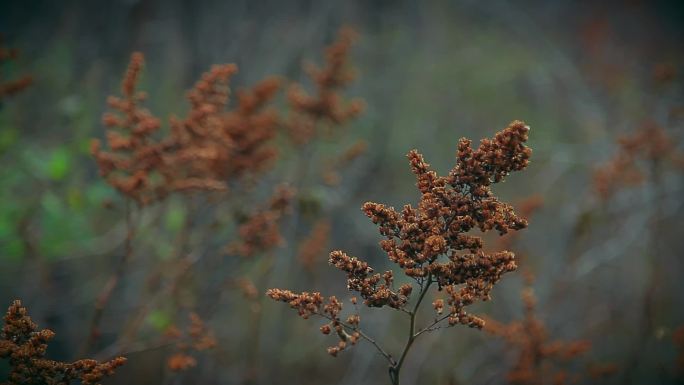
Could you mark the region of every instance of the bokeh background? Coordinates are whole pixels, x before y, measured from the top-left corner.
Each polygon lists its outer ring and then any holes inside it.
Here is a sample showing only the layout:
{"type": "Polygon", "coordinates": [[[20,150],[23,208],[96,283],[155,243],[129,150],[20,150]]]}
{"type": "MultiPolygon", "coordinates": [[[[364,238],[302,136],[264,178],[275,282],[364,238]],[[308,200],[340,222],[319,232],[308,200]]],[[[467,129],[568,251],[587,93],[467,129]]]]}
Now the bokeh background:
{"type": "MultiPolygon", "coordinates": [[[[300,188],[296,213],[284,220],[285,243],[268,256],[245,261],[236,257],[199,264],[179,284],[181,293],[168,301],[152,278],[166,282],[165,270],[173,268],[173,243],[187,216],[209,233],[193,241],[199,255],[223,247],[235,234],[235,225],[205,220],[216,210],[202,200],[191,207],[182,199],[174,199],[141,213],[134,258],[103,316],[101,339],[85,355],[106,359],[122,328],[141,307],[150,304],[141,329],[124,353],[130,360],[105,384],[245,384],[374,384],[387,382],[385,362],[364,342],[333,359],[324,352],[331,341],[318,332],[319,321],[302,320],[284,305],[264,300],[263,293],[270,286],[347,296],[343,274],[326,264],[327,250],[342,249],[367,260],[379,269],[387,266],[375,226],[358,210],[366,200],[400,207],[419,198],[404,154],[417,147],[440,174],[452,168],[458,138],[487,138],[516,118],[531,125],[532,166],[495,188],[501,198],[514,204],[536,195],[544,202],[513,246],[534,274],[539,316],[555,339],[592,341],[590,352],[565,366],[572,373],[583,373],[593,364],[614,364],[616,372],[599,380],[584,376],[579,383],[684,383],[672,332],[684,323],[684,237],[682,169],[666,169],[658,185],[648,182],[624,189],[607,200],[600,200],[593,186],[592,172],[616,153],[618,136],[638,130],[647,120],[661,126],[680,150],[684,144],[682,121],[684,59],[684,7],[677,1],[574,2],[566,1],[200,1],[167,0],[59,1],[3,1],[0,5],[0,30],[7,45],[20,50],[19,59],[2,65],[3,78],[31,74],[34,84],[0,105],[0,305],[20,297],[38,324],[58,332],[48,354],[68,361],[81,355],[95,299],[122,252],[125,235],[121,197],[101,179],[89,151],[90,139],[105,136],[101,119],[108,95],[116,94],[131,51],[143,51],[147,61],[140,87],[150,93],[148,105],[156,116],[183,115],[188,108],[184,93],[213,63],[236,63],[240,69],[230,85],[237,90],[272,74],[308,84],[301,66],[304,60],[320,63],[323,50],[343,24],[354,27],[361,35],[351,54],[358,77],[344,94],[365,99],[367,110],[338,136],[319,141],[304,155],[280,138],[281,157],[273,170],[247,196],[263,200],[276,183],[286,181],[300,188]],[[181,373],[170,373],[165,362],[174,347],[154,342],[168,325],[185,322],[189,310],[196,311],[215,332],[219,347],[199,354],[196,367],[181,373]],[[316,167],[362,139],[368,150],[344,168],[339,185],[322,183],[316,167]],[[298,262],[299,245],[320,219],[331,225],[325,248],[312,268],[298,262]],[[656,269],[658,285],[655,320],[644,330],[644,303],[656,269]],[[229,282],[239,277],[250,279],[260,294],[252,300],[229,282]],[[311,166],[301,173],[302,156],[311,166]]],[[[500,339],[463,327],[430,333],[416,344],[401,376],[406,384],[503,384],[516,355],[500,339]]],[[[522,316],[521,275],[513,272],[497,286],[491,302],[477,305],[475,311],[506,323],[522,316]]],[[[392,351],[402,347],[406,319],[390,310],[361,309],[362,324],[392,351]]],[[[241,195],[226,197],[229,207],[242,206],[241,195]]],[[[287,109],[282,93],[276,105],[287,109]]]]}

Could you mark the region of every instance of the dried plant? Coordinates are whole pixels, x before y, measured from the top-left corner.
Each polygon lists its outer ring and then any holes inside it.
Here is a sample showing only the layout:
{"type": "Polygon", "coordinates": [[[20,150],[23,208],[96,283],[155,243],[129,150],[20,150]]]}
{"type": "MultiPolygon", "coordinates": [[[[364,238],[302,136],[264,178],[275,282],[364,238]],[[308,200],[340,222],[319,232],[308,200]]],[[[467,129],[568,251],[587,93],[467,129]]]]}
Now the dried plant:
{"type": "MultiPolygon", "coordinates": [[[[266,78],[251,89],[238,90],[236,106],[229,108],[229,81],[238,70],[234,64],[216,65],[206,72],[187,94],[191,109],[185,118],[170,117],[170,130],[162,130],[161,121],[142,106],[147,95],[136,90],[144,64],[143,54],[133,53],[121,86],[122,97],[110,97],[107,102],[115,112],[104,114],[103,121],[108,128],[106,138],[107,150],[99,140],[93,140],[91,151],[98,164],[101,175],[126,198],[126,214],[128,231],[125,252],[112,276],[98,297],[89,340],[85,347],[90,346],[98,333],[97,329],[103,311],[119,281],[132,254],[131,243],[136,231],[131,224],[129,200],[141,207],[163,200],[173,192],[226,191],[232,183],[267,172],[278,154],[271,143],[280,124],[279,115],[269,106],[280,87],[280,79],[273,77],[266,78]]],[[[243,240],[240,252],[253,254],[277,245],[280,241],[277,223],[284,212],[291,193],[283,189],[276,192],[270,207],[249,218],[239,231],[243,240]]],[[[187,243],[190,234],[181,234],[182,243],[187,243]]],[[[190,232],[189,219],[183,231],[190,232]]],[[[187,245],[180,245],[182,254],[187,245]]]]}
{"type": "Polygon", "coordinates": [[[211,71],[207,72],[188,94],[192,109],[185,120],[171,119],[172,131],[171,139],[175,151],[167,155],[166,163],[176,172],[176,189],[226,189],[228,181],[260,173],[268,169],[277,155],[276,149],[268,144],[275,135],[279,124],[278,114],[268,105],[280,87],[280,80],[274,77],[265,79],[250,90],[240,90],[237,95],[238,102],[233,110],[225,111],[228,101],[228,88],[227,83],[231,75],[237,71],[237,66],[230,65],[214,66],[211,71]]]}
{"type": "Polygon", "coordinates": [[[267,78],[250,90],[241,90],[238,94],[238,104],[233,110],[227,111],[229,96],[228,81],[238,70],[234,64],[216,65],[203,75],[187,95],[191,107],[186,119],[170,118],[171,131],[157,140],[153,137],[161,128],[161,121],[141,106],[147,95],[136,90],[144,60],[142,54],[134,52],[122,84],[122,97],[109,97],[108,104],[119,114],[107,113],[102,120],[108,128],[107,137],[108,151],[103,150],[99,139],[92,142],[92,152],[98,164],[102,176],[115,188],[142,206],[164,198],[171,192],[193,190],[227,190],[229,180],[265,171],[278,153],[268,143],[275,135],[279,122],[277,113],[267,106],[281,85],[277,78],[267,78]]]}
{"type": "Polygon", "coordinates": [[[606,200],[611,198],[619,189],[640,184],[647,180],[658,178],[663,166],[668,166],[684,170],[684,153],[677,149],[675,140],[660,126],[654,122],[645,122],[639,130],[632,134],[623,136],[618,139],[619,150],[611,160],[594,171],[594,188],[601,199],[606,200]]]}
{"type": "Polygon", "coordinates": [[[189,316],[190,323],[185,332],[183,332],[175,326],[168,327],[165,333],[166,338],[175,341],[175,351],[167,360],[167,367],[174,372],[183,371],[195,366],[197,362],[192,352],[199,352],[214,348],[218,344],[212,331],[208,328],[198,314],[192,312],[189,316]]]}
{"type": "MultiPolygon", "coordinates": [[[[21,91],[31,85],[33,78],[27,74],[15,80],[4,80],[1,71],[0,74],[0,102],[6,97],[11,96],[21,91]]],[[[4,40],[2,35],[0,35],[0,66],[11,60],[16,60],[19,54],[18,49],[6,48],[4,45],[4,40]]]]}
{"type": "Polygon", "coordinates": [[[292,112],[286,124],[292,142],[297,145],[306,145],[324,129],[330,130],[359,115],[364,110],[364,104],[360,99],[344,100],[340,93],[355,77],[354,73],[349,64],[349,52],[358,35],[350,28],[342,28],[338,34],[337,40],[326,49],[325,60],[325,65],[320,68],[312,64],[307,64],[305,69],[316,88],[314,96],[308,93],[298,84],[292,85],[288,91],[288,99],[292,112]],[[321,127],[320,123],[328,125],[321,127]]]}
{"type": "Polygon", "coordinates": [[[50,360],[45,358],[48,343],[56,334],[48,329],[38,331],[38,327],[27,314],[27,310],[19,300],[15,300],[8,310],[4,318],[4,326],[0,335],[0,359],[7,359],[10,367],[9,378],[1,384],[14,385],[25,385],[62,384],[67,385],[77,380],[84,385],[93,385],[99,383],[104,377],[112,375],[115,369],[125,363],[126,359],[122,357],[118,357],[103,363],[90,359],[84,359],[69,363],[50,360]]]}
{"type": "Polygon", "coordinates": [[[148,95],[135,90],[144,64],[143,54],[134,52],[121,85],[122,97],[110,97],[107,104],[119,114],[107,113],[103,116],[103,122],[108,128],[106,141],[111,151],[103,151],[99,140],[92,140],[91,151],[97,162],[101,176],[110,184],[125,196],[132,199],[142,205],[147,204],[166,194],[166,189],[161,178],[163,145],[151,136],[160,129],[160,120],[152,115],[149,111],[141,106],[148,95]]]}
{"type": "Polygon", "coordinates": [[[280,186],[274,193],[266,207],[258,210],[250,216],[238,228],[239,240],[229,245],[226,251],[246,257],[250,257],[271,249],[283,243],[283,239],[280,232],[280,220],[290,207],[290,204],[294,196],[294,190],[286,186],[280,186]]]}
{"type": "MultiPolygon", "coordinates": [[[[591,347],[590,342],[585,340],[573,341],[551,340],[544,324],[536,315],[536,299],[531,285],[533,280],[531,274],[526,274],[526,286],[521,295],[524,306],[524,316],[522,320],[504,324],[488,319],[484,329],[488,333],[504,338],[512,351],[517,353],[517,361],[507,376],[509,383],[519,385],[538,385],[549,383],[556,385],[562,385],[571,382],[569,373],[562,368],[562,364],[573,360],[585,354],[591,347]]],[[[607,370],[601,370],[596,369],[594,375],[604,375],[611,373],[607,370]]]]}
{"type": "Polygon", "coordinates": [[[389,307],[405,313],[410,319],[408,335],[403,351],[396,359],[360,328],[359,314],[352,314],[344,320],[341,315],[342,303],[334,296],[325,298],[318,292],[294,293],[288,290],[270,289],[266,294],[274,300],[286,302],[305,319],[316,314],[330,321],[320,328],[323,333],[337,335],[338,343],[327,350],[333,356],[363,338],[371,343],[389,363],[389,376],[393,384],[399,384],[400,371],[413,342],[423,333],[460,324],[481,329],[485,323],[482,319],[467,312],[465,308],[479,300],[489,300],[492,287],[506,273],[516,269],[513,252],[505,251],[487,253],[483,251],[483,239],[467,233],[477,228],[482,232],[496,230],[501,234],[526,227],[527,222],[515,214],[511,206],[498,200],[491,190],[491,185],[502,181],[511,172],[523,170],[528,164],[531,151],[526,145],[529,128],[523,122],[515,121],[491,139],[483,139],[477,149],[472,149],[470,140],[463,138],[459,141],[456,166],[445,176],[438,176],[415,149],[408,156],[412,171],[416,176],[421,198],[417,208],[406,205],[400,213],[382,204],[369,202],[363,205],[363,211],[379,228],[381,234],[387,238],[379,243],[391,262],[397,264],[409,281],[395,288],[393,270],[378,274],[365,262],[340,251],[330,252],[329,263],[346,273],[348,289],[359,294],[368,307],[389,307]],[[436,314],[432,322],[419,329],[416,318],[424,298],[433,285],[447,294],[445,299],[437,299],[433,304],[436,314]],[[408,306],[411,293],[415,293],[413,306],[408,306]]]}
{"type": "Polygon", "coordinates": [[[666,199],[664,188],[668,171],[684,172],[684,152],[678,148],[678,140],[655,121],[646,121],[636,132],[618,138],[619,150],[609,162],[594,171],[594,187],[602,203],[606,203],[621,190],[638,185],[644,185],[650,190],[652,197],[650,209],[650,219],[646,239],[648,252],[644,259],[646,266],[645,285],[641,301],[641,310],[634,342],[623,375],[625,381],[633,376],[642,361],[642,356],[648,340],[652,337],[657,326],[657,317],[667,305],[663,301],[667,289],[664,268],[672,262],[667,259],[667,251],[663,249],[664,218],[667,212],[664,203],[666,199]]]}
{"type": "Polygon", "coordinates": [[[310,271],[312,271],[317,264],[320,255],[322,255],[327,246],[330,237],[331,225],[328,220],[318,220],[313,226],[308,237],[304,241],[300,243],[298,259],[304,268],[310,271]]]}
{"type": "MultiPolygon", "coordinates": [[[[540,195],[531,195],[517,202],[515,205],[520,216],[527,219],[531,218],[537,211],[541,209],[544,204],[544,198],[540,195]]],[[[512,250],[514,245],[519,239],[520,233],[514,232],[510,232],[499,237],[495,246],[497,249],[512,250]]],[[[524,261],[525,256],[516,251],[516,262],[519,266],[524,261]]]]}

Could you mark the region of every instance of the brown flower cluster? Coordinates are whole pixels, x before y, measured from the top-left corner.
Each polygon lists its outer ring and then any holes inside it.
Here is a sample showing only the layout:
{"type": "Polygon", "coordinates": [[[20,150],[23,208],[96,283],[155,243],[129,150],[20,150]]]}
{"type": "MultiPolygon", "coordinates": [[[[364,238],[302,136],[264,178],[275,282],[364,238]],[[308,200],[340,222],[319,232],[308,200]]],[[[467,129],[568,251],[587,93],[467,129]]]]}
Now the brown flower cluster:
{"type": "MultiPolygon", "coordinates": [[[[515,204],[516,210],[522,218],[530,219],[544,204],[544,200],[542,196],[538,195],[532,195],[519,201],[515,204]]],[[[496,247],[499,249],[511,250],[519,237],[519,233],[515,232],[510,232],[498,238],[498,242],[496,242],[496,247]]],[[[524,260],[524,255],[522,255],[516,251],[516,261],[519,266],[524,260]]]]}
{"type": "MultiPolygon", "coordinates": [[[[413,329],[416,310],[425,294],[432,284],[447,293],[446,301],[439,299],[433,305],[440,315],[447,304],[448,312],[423,331],[433,330],[439,322],[447,320],[449,325],[463,324],[481,328],[484,320],[466,313],[465,308],[478,300],[488,300],[490,291],[503,274],[516,269],[513,253],[507,251],[484,253],[482,238],[467,233],[475,228],[483,232],[496,230],[501,234],[526,227],[527,222],[515,214],[511,206],[498,200],[491,191],[490,185],[501,181],[511,172],[522,170],[527,166],[531,151],[526,145],[529,129],[523,122],[515,121],[491,139],[483,139],[478,149],[472,149],[468,139],[460,139],[456,165],[447,176],[438,176],[415,149],[408,154],[410,165],[418,181],[417,186],[422,195],[417,208],[406,205],[400,213],[382,204],[369,202],[363,205],[363,211],[379,228],[381,234],[387,238],[379,243],[390,260],[399,266],[407,277],[414,280],[419,292],[415,310],[407,310],[406,306],[416,286],[406,283],[395,288],[393,270],[377,273],[365,262],[340,251],[330,252],[329,262],[347,274],[347,286],[350,291],[358,292],[368,307],[388,307],[401,310],[411,315],[413,329]]],[[[287,302],[305,318],[313,314],[320,314],[324,299],[317,293],[295,294],[287,290],[272,289],[267,293],[272,299],[287,302]]],[[[393,375],[397,375],[403,361],[396,362],[383,351],[391,364],[393,375]]],[[[407,349],[418,334],[412,330],[407,349]]],[[[349,330],[358,331],[358,324],[353,324],[349,330]]],[[[337,320],[337,312],[327,318],[337,320]]]]}
{"type": "Polygon", "coordinates": [[[527,221],[515,215],[511,206],[498,200],[492,193],[490,185],[502,181],[509,172],[522,170],[527,166],[531,151],[525,144],[529,129],[523,122],[515,121],[491,139],[483,139],[478,149],[472,150],[469,139],[460,139],[456,165],[447,176],[438,176],[415,149],[408,154],[412,170],[417,178],[417,186],[421,193],[421,198],[417,208],[406,205],[401,212],[377,203],[366,203],[362,209],[380,229],[380,233],[386,237],[380,244],[390,260],[401,267],[405,274],[421,284],[436,282],[440,290],[446,288],[447,302],[450,306],[448,320],[451,325],[459,323],[481,328],[483,321],[466,313],[464,308],[477,300],[488,300],[490,290],[503,274],[516,269],[513,252],[504,251],[488,254],[483,251],[483,239],[466,233],[476,228],[483,232],[496,230],[501,234],[526,227],[527,221]],[[447,256],[448,262],[439,262],[439,256],[447,256]]]}
{"type": "Polygon", "coordinates": [[[356,258],[352,257],[341,251],[334,251],[330,253],[329,263],[333,265],[347,274],[347,288],[351,291],[357,291],[365,301],[363,302],[370,307],[378,307],[387,306],[399,309],[405,305],[412,290],[411,284],[405,284],[395,291],[392,290],[394,280],[393,273],[390,269],[382,274],[376,273],[367,263],[356,258]]]}
{"type": "Polygon", "coordinates": [[[144,58],[142,54],[134,52],[122,83],[122,97],[110,97],[107,102],[116,113],[106,113],[102,119],[108,128],[106,139],[109,150],[103,150],[100,141],[94,139],[91,152],[97,161],[102,176],[123,194],[143,205],[162,199],[171,192],[193,190],[226,190],[229,180],[265,171],[277,155],[276,151],[269,143],[274,136],[279,125],[278,115],[269,105],[281,85],[277,78],[268,78],[251,89],[238,92],[238,103],[232,110],[228,110],[229,94],[229,80],[238,70],[234,64],[216,65],[203,75],[187,95],[191,107],[185,119],[170,118],[171,130],[163,137],[160,132],[161,121],[141,106],[147,95],[135,90],[143,67],[144,58]]]}
{"type": "MultiPolygon", "coordinates": [[[[516,351],[518,355],[516,363],[508,374],[508,380],[511,384],[528,385],[540,385],[546,383],[560,385],[568,383],[569,377],[568,373],[559,367],[562,363],[571,361],[584,354],[591,348],[590,342],[585,340],[573,341],[550,340],[547,330],[542,321],[535,314],[536,299],[532,287],[526,287],[523,291],[521,296],[524,304],[524,319],[510,324],[502,324],[488,319],[484,330],[489,333],[504,338],[512,350],[516,351]]],[[[528,286],[530,282],[532,278],[528,278],[528,286]]]]}
{"type": "Polygon", "coordinates": [[[314,224],[308,237],[300,244],[299,248],[298,259],[304,268],[310,271],[318,264],[319,257],[326,249],[330,235],[331,227],[329,220],[319,220],[314,224]]]}
{"type": "Polygon", "coordinates": [[[623,136],[618,139],[619,151],[610,161],[595,170],[593,178],[595,190],[601,199],[606,200],[610,198],[620,189],[627,186],[634,186],[643,183],[648,175],[650,165],[652,173],[654,168],[666,164],[679,169],[684,169],[684,152],[677,149],[675,140],[660,126],[654,122],[645,122],[639,130],[630,135],[623,136]]]}
{"type": "Polygon", "coordinates": [[[316,88],[316,93],[312,95],[306,92],[301,85],[295,84],[288,91],[288,100],[293,112],[286,124],[292,142],[297,145],[304,145],[318,135],[321,128],[317,125],[322,122],[330,129],[358,116],[364,110],[364,103],[357,98],[347,102],[340,93],[354,78],[354,72],[349,67],[349,53],[352,45],[356,39],[356,34],[351,28],[342,28],[338,34],[337,40],[326,49],[325,60],[325,65],[320,68],[312,64],[307,65],[305,69],[316,88]]]}
{"type": "Polygon", "coordinates": [[[121,357],[103,363],[90,359],[84,359],[71,363],[55,361],[44,358],[49,342],[56,334],[50,330],[46,329],[38,331],[38,327],[27,314],[27,310],[22,306],[20,301],[16,300],[9,308],[4,318],[5,324],[0,335],[0,358],[9,360],[10,372],[6,384],[10,385],[29,384],[41,385],[46,384],[69,384],[73,381],[79,381],[85,385],[93,385],[99,383],[104,377],[112,375],[115,369],[125,363],[126,359],[121,357]]]}
{"type": "Polygon", "coordinates": [[[177,351],[167,359],[167,367],[173,371],[184,371],[196,366],[197,360],[193,357],[192,352],[201,352],[215,347],[217,342],[212,331],[207,327],[198,314],[192,312],[189,316],[190,323],[185,333],[174,326],[169,327],[165,332],[166,338],[177,340],[175,347],[177,351]]]}
{"type": "Polygon", "coordinates": [[[294,197],[295,192],[292,188],[285,186],[281,186],[276,189],[267,206],[258,210],[241,224],[238,230],[239,240],[229,245],[227,249],[228,253],[235,253],[245,257],[250,257],[271,249],[282,244],[283,240],[280,230],[280,224],[281,220],[290,207],[291,202],[294,197]]]}
{"type": "Polygon", "coordinates": [[[331,321],[320,327],[320,331],[324,334],[329,336],[333,331],[339,340],[337,344],[326,349],[330,355],[335,356],[341,351],[348,347],[349,344],[355,345],[361,337],[360,332],[358,329],[360,318],[358,314],[351,315],[346,320],[346,322],[341,320],[340,315],[342,308],[342,304],[335,296],[331,296],[326,299],[318,292],[311,293],[307,292],[303,292],[299,295],[288,290],[276,289],[269,289],[266,294],[269,297],[274,300],[288,303],[292,309],[295,309],[302,318],[307,319],[313,315],[318,315],[331,321]]]}
{"type": "Polygon", "coordinates": [[[186,185],[178,188],[203,188],[204,183],[214,184],[226,188],[226,181],[266,171],[277,155],[276,149],[268,144],[275,135],[279,124],[278,114],[268,106],[280,88],[280,80],[274,77],[265,79],[250,89],[238,90],[236,107],[230,111],[226,111],[229,95],[228,80],[238,70],[234,64],[215,66],[209,72],[204,74],[202,78],[188,94],[191,110],[185,120],[172,119],[172,140],[176,154],[167,161],[181,174],[180,181],[186,185]]]}
{"type": "Polygon", "coordinates": [[[106,113],[103,117],[103,123],[109,128],[107,132],[107,142],[111,152],[102,151],[100,140],[93,140],[91,144],[91,152],[97,161],[101,176],[110,184],[122,193],[141,204],[149,203],[166,192],[158,172],[161,168],[163,151],[162,144],[154,140],[151,136],[160,129],[160,121],[141,105],[146,98],[146,93],[135,91],[143,67],[144,61],[143,55],[135,52],[132,56],[121,86],[122,97],[109,97],[108,102],[109,106],[119,113],[106,113]]]}
{"type": "MultiPolygon", "coordinates": [[[[0,101],[6,97],[20,92],[31,84],[33,80],[31,76],[25,75],[15,80],[4,80],[0,72],[0,101]]],[[[5,62],[12,60],[16,60],[18,56],[18,50],[5,47],[2,35],[0,35],[0,67],[5,62]]]]}

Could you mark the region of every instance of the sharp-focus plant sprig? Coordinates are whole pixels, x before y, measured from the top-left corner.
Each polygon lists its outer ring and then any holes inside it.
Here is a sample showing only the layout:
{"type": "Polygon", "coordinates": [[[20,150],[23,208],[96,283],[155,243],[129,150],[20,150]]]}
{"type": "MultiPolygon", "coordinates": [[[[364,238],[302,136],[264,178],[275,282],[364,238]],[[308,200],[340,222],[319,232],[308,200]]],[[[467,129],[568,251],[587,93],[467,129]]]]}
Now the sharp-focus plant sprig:
{"type": "Polygon", "coordinates": [[[365,262],[340,251],[332,251],[328,262],[347,274],[347,286],[350,291],[357,292],[368,307],[389,307],[405,313],[409,318],[408,334],[404,348],[398,356],[392,355],[360,328],[359,314],[352,314],[344,320],[341,315],[342,303],[334,296],[325,298],[318,292],[294,293],[288,290],[271,289],[266,293],[270,298],[287,303],[305,319],[316,314],[330,321],[320,328],[323,333],[336,335],[339,342],[327,350],[333,356],[361,339],[368,341],[382,354],[389,364],[389,374],[392,384],[398,384],[400,371],[413,342],[423,333],[460,324],[482,329],[484,320],[467,312],[466,308],[474,302],[490,300],[490,291],[503,275],[516,269],[513,252],[505,251],[484,253],[482,238],[468,233],[475,229],[485,232],[494,230],[501,234],[527,227],[526,220],[517,216],[510,205],[498,200],[491,190],[491,185],[502,181],[511,172],[523,170],[528,164],[531,151],[525,144],[528,138],[529,127],[519,121],[515,121],[491,139],[483,139],[477,149],[471,148],[471,141],[464,138],[459,141],[456,164],[447,176],[439,176],[415,149],[408,156],[412,171],[416,176],[421,198],[417,208],[407,205],[400,211],[382,204],[370,202],[363,205],[363,211],[378,227],[385,239],[379,243],[390,261],[398,266],[410,282],[396,287],[392,269],[379,274],[365,262]],[[417,315],[426,295],[431,288],[444,292],[446,298],[434,300],[435,317],[424,326],[418,326],[417,315]],[[415,300],[409,301],[413,293],[415,300]]]}
{"type": "Polygon", "coordinates": [[[126,359],[121,356],[102,363],[92,359],[84,359],[69,363],[50,360],[45,358],[48,342],[56,336],[53,331],[46,329],[38,331],[38,327],[27,314],[27,309],[16,299],[8,309],[4,319],[5,324],[0,333],[0,359],[7,359],[10,367],[9,375],[6,382],[2,382],[3,385],[18,385],[69,384],[76,380],[85,385],[94,385],[98,383],[105,377],[113,374],[114,370],[125,363],[126,359]]]}

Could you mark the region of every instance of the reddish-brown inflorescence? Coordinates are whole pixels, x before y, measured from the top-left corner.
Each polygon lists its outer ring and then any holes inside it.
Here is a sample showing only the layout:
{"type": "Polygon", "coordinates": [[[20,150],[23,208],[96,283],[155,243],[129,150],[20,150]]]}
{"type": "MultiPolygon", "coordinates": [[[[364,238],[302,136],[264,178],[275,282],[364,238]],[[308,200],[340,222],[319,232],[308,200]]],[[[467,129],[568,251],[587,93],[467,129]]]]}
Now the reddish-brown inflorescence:
{"type": "Polygon", "coordinates": [[[103,363],[90,359],[84,359],[71,363],[67,363],[45,359],[48,343],[56,334],[50,330],[46,329],[38,331],[38,327],[27,314],[27,311],[17,299],[9,308],[4,318],[4,326],[0,335],[0,359],[8,359],[10,370],[6,385],[19,385],[68,384],[74,381],[79,381],[85,385],[94,385],[100,382],[104,377],[112,375],[115,369],[125,363],[126,359],[122,357],[118,357],[103,363]]]}
{"type": "Polygon", "coordinates": [[[205,324],[198,314],[192,312],[189,316],[190,322],[185,333],[174,326],[168,327],[165,333],[166,337],[176,341],[175,346],[176,352],[171,355],[167,360],[167,365],[170,370],[175,371],[183,371],[196,366],[197,362],[191,353],[204,351],[216,347],[217,343],[213,333],[205,324]]]}
{"type": "Polygon", "coordinates": [[[307,319],[313,315],[318,315],[328,319],[330,322],[320,327],[320,332],[326,335],[334,332],[339,340],[337,344],[326,349],[330,355],[335,356],[341,351],[348,347],[348,344],[355,345],[360,338],[360,334],[357,329],[361,318],[356,314],[349,316],[345,323],[340,317],[340,313],[342,309],[342,304],[335,296],[331,296],[326,299],[318,292],[303,292],[299,294],[294,293],[288,290],[274,289],[269,289],[266,294],[274,300],[288,303],[291,308],[295,309],[302,318],[307,319]]]}
{"type": "MultiPolygon", "coordinates": [[[[405,283],[396,287],[394,273],[390,270],[378,274],[365,262],[340,251],[332,251],[328,262],[347,274],[347,286],[350,291],[358,292],[368,307],[388,307],[401,310],[411,316],[411,334],[401,358],[397,361],[358,328],[358,317],[342,322],[338,316],[342,304],[333,297],[328,298],[336,306],[333,313],[326,312],[325,299],[318,293],[296,294],[286,290],[272,289],[266,293],[272,299],[289,303],[304,319],[317,314],[332,320],[332,325],[324,325],[320,330],[326,335],[333,329],[356,333],[373,344],[390,361],[390,376],[394,384],[398,382],[398,374],[404,358],[414,339],[424,332],[440,328],[441,321],[447,321],[448,326],[463,324],[479,328],[483,326],[483,320],[466,312],[464,308],[479,300],[488,300],[491,289],[503,274],[516,269],[513,253],[506,251],[484,253],[482,238],[467,233],[475,229],[485,232],[495,230],[501,234],[526,227],[527,222],[515,214],[511,206],[498,200],[491,191],[490,185],[501,181],[511,172],[525,169],[532,151],[525,146],[529,129],[523,122],[515,121],[491,139],[483,139],[477,149],[472,149],[468,139],[460,139],[456,165],[447,176],[438,176],[424,160],[421,154],[414,150],[408,154],[409,162],[418,182],[421,198],[417,208],[407,205],[400,211],[381,204],[369,202],[363,205],[363,211],[379,228],[380,232],[386,239],[379,243],[390,261],[396,264],[413,283],[405,283]],[[422,299],[433,284],[448,294],[445,299],[438,299],[432,304],[438,315],[432,324],[420,330],[415,330],[415,317],[422,299]],[[412,292],[417,298],[412,309],[406,309],[412,292]],[[441,315],[447,306],[447,314],[441,315]]],[[[340,350],[334,347],[329,352],[335,356],[340,350]]],[[[339,337],[343,344],[346,338],[339,337]]]]}
{"type": "Polygon", "coordinates": [[[274,77],[265,79],[252,89],[240,90],[237,95],[237,104],[233,110],[226,111],[229,96],[228,81],[237,70],[235,65],[229,64],[221,66],[214,66],[210,72],[204,74],[202,78],[187,95],[192,108],[185,120],[172,119],[172,134],[170,139],[176,151],[170,155],[167,162],[173,166],[173,170],[181,175],[176,177],[179,189],[188,188],[226,188],[228,180],[240,178],[247,175],[253,175],[267,170],[277,155],[276,149],[268,144],[275,135],[279,124],[278,114],[268,105],[280,87],[280,80],[274,77]]]}
{"type": "Polygon", "coordinates": [[[319,263],[318,257],[325,251],[330,236],[331,226],[328,220],[319,220],[314,224],[308,237],[300,244],[298,258],[303,267],[310,271],[319,263]]]}
{"type": "Polygon", "coordinates": [[[326,48],[325,65],[320,68],[312,64],[307,65],[305,69],[317,89],[315,94],[311,95],[306,92],[301,85],[296,84],[290,87],[288,94],[288,101],[293,111],[286,124],[292,142],[297,145],[304,145],[317,135],[322,128],[317,125],[322,122],[328,124],[328,128],[340,125],[357,116],[364,110],[364,103],[357,98],[347,102],[339,93],[355,78],[354,73],[349,64],[349,52],[358,35],[350,28],[343,28],[339,31],[337,41],[326,48]]]}
{"type": "Polygon", "coordinates": [[[549,383],[560,385],[568,383],[568,373],[560,367],[562,363],[571,361],[586,353],[591,347],[590,342],[585,340],[573,341],[550,340],[547,329],[535,313],[536,299],[531,285],[532,277],[528,274],[527,281],[527,286],[523,291],[521,296],[524,304],[524,320],[503,324],[488,319],[484,331],[504,338],[512,350],[517,351],[517,360],[514,366],[509,372],[507,377],[510,384],[529,385],[538,385],[549,383]]]}
{"type": "MultiPolygon", "coordinates": [[[[533,195],[520,200],[515,204],[516,210],[520,217],[530,219],[544,204],[543,198],[539,195],[533,195]]],[[[520,233],[514,232],[510,232],[498,238],[498,239],[494,247],[497,249],[512,250],[514,245],[519,238],[520,233]]],[[[526,257],[518,251],[516,251],[516,264],[520,266],[524,262],[526,257]]]]}
{"type": "Polygon", "coordinates": [[[140,105],[146,98],[146,94],[135,90],[144,64],[143,54],[133,53],[121,86],[122,97],[109,97],[108,102],[109,106],[119,113],[106,113],[103,117],[103,123],[108,127],[106,141],[111,151],[103,151],[100,140],[92,140],[91,151],[98,164],[101,176],[110,184],[126,196],[141,204],[146,204],[166,194],[167,190],[159,174],[163,164],[162,153],[165,148],[151,136],[160,129],[160,120],[140,105]]]}
{"type": "Polygon", "coordinates": [[[188,93],[187,97],[190,103],[190,111],[185,119],[179,120],[175,118],[171,119],[171,135],[167,140],[169,147],[174,150],[165,154],[165,161],[172,171],[171,180],[174,188],[181,189],[192,189],[206,187],[220,189],[227,188],[221,174],[229,160],[233,141],[222,131],[222,122],[221,115],[229,102],[229,80],[237,71],[237,67],[233,63],[224,65],[215,65],[207,72],[203,74],[201,78],[188,93]]]}
{"type": "Polygon", "coordinates": [[[255,255],[273,248],[283,243],[283,239],[280,231],[280,223],[282,218],[289,208],[295,193],[292,188],[285,186],[278,186],[266,207],[258,210],[244,221],[240,226],[238,230],[239,240],[229,245],[226,251],[247,257],[255,255]]]}
{"type": "Polygon", "coordinates": [[[122,193],[142,205],[158,200],[175,191],[202,190],[227,190],[228,181],[260,173],[268,169],[278,154],[270,144],[280,124],[278,114],[268,106],[281,86],[278,78],[267,78],[251,89],[238,91],[238,105],[228,111],[230,78],[238,71],[234,64],[215,65],[203,75],[187,95],[191,109],[184,119],[170,118],[171,131],[160,136],[161,121],[141,106],[146,96],[136,90],[144,60],[142,54],[134,52],[122,84],[122,98],[110,97],[108,101],[111,108],[119,112],[105,114],[103,120],[108,129],[107,136],[108,151],[103,150],[100,141],[94,140],[92,144],[92,152],[97,161],[102,176],[122,193]]]}
{"type": "Polygon", "coordinates": [[[618,139],[619,150],[611,160],[594,171],[594,188],[601,199],[606,200],[612,197],[619,189],[624,187],[638,185],[644,182],[649,172],[653,172],[653,165],[669,165],[675,168],[684,169],[684,152],[677,149],[675,140],[660,126],[654,122],[644,122],[640,129],[632,134],[623,136],[618,139]]]}

